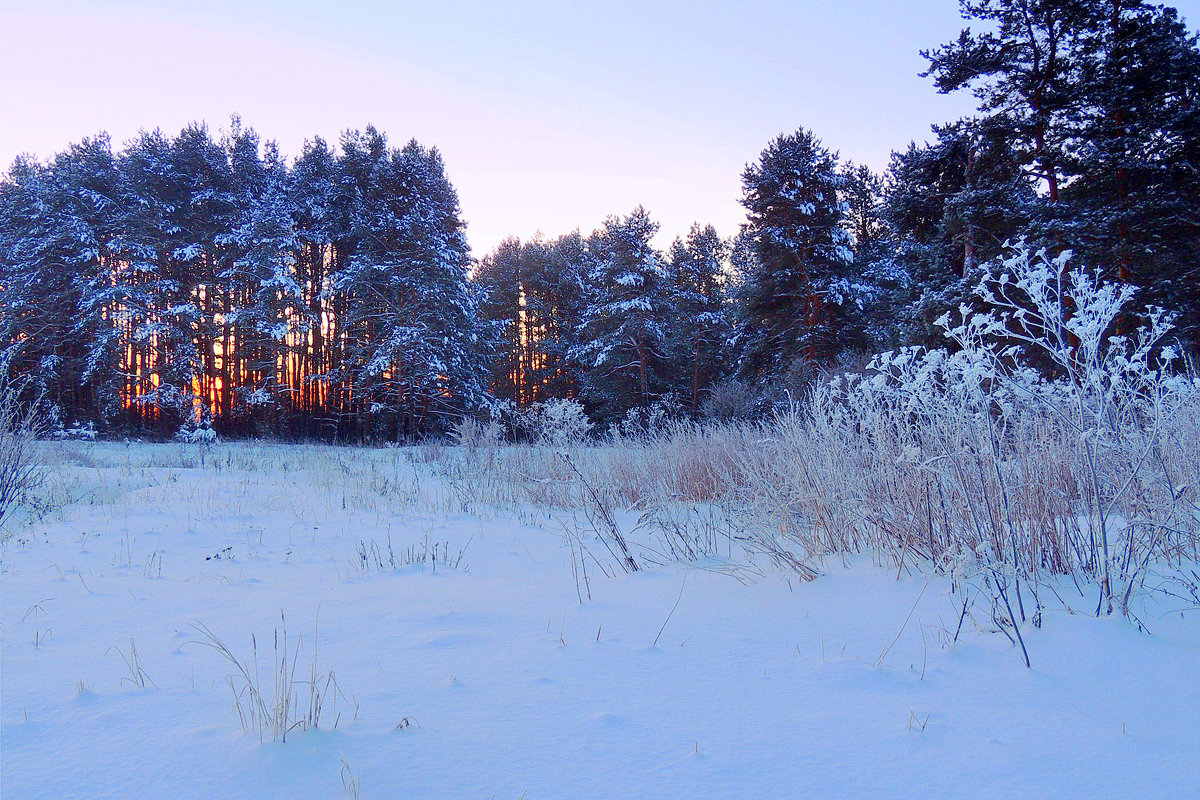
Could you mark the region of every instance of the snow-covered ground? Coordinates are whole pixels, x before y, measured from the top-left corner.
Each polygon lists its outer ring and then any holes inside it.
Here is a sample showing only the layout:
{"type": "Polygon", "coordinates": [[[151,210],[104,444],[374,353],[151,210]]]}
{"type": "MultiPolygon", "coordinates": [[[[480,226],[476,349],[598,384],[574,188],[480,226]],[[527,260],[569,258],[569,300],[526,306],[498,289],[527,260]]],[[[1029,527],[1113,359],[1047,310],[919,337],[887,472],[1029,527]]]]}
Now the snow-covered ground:
{"type": "MultiPolygon", "coordinates": [[[[594,568],[583,603],[563,527],[576,528],[569,512],[532,508],[490,509],[464,501],[414,451],[242,445],[196,446],[67,443],[51,447],[53,509],[39,522],[19,525],[2,549],[0,790],[5,798],[411,798],[1198,797],[1200,783],[1200,614],[1156,599],[1140,610],[1150,635],[1123,618],[1089,618],[1095,601],[1064,580],[1039,629],[1023,625],[1033,669],[978,610],[952,645],[961,607],[945,579],[878,565],[869,556],[825,563],[812,583],[769,569],[748,584],[733,579],[716,562],[670,565],[607,579],[594,568]],[[316,729],[294,729],[283,743],[244,729],[234,708],[233,665],[206,643],[202,625],[247,665],[256,641],[262,691],[271,698],[275,636],[286,626],[290,656],[298,645],[296,681],[318,674],[336,676],[316,729]],[[439,563],[406,563],[436,547],[439,563]]],[[[301,717],[308,709],[308,686],[298,684],[301,717]]]]}

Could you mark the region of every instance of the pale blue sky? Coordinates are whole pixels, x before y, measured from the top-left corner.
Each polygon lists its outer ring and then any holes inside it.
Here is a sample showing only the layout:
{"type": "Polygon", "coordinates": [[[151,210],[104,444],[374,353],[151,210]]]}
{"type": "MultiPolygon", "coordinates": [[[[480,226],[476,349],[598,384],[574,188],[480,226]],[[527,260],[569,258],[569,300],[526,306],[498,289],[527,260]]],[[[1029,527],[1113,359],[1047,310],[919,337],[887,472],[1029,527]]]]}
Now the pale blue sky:
{"type": "MultiPolygon", "coordinates": [[[[313,134],[335,141],[341,130],[373,123],[399,144],[412,137],[441,149],[459,194],[475,254],[487,253],[505,235],[557,234],[579,227],[586,232],[641,202],[662,222],[662,245],[696,221],[714,223],[723,234],[733,234],[744,215],[738,203],[740,171],[775,134],[807,126],[844,157],[882,169],[890,151],[926,137],[930,124],[971,113],[971,97],[938,95],[921,72],[920,50],[954,38],[963,25],[955,0],[715,3],[383,2],[379,0],[331,0],[327,2],[138,0],[77,2],[0,0],[0,162],[6,167],[20,151],[46,157],[84,136],[107,129],[118,144],[148,126],[174,133],[190,120],[203,119],[217,132],[234,112],[293,156],[313,134]]],[[[1190,21],[1200,18],[1200,0],[1175,4],[1190,21]]]]}

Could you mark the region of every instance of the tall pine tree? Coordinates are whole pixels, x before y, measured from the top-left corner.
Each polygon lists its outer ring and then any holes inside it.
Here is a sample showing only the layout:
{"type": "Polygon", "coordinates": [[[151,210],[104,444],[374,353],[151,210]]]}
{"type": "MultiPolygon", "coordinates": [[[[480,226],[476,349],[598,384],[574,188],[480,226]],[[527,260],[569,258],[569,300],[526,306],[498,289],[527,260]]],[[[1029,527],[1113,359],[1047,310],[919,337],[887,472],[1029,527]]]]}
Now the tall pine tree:
{"type": "Polygon", "coordinates": [[[354,252],[345,267],[331,278],[331,290],[346,298],[344,333],[347,338],[347,373],[358,405],[372,423],[374,437],[410,438],[445,429],[454,417],[489,403],[485,357],[490,344],[477,312],[478,297],[466,280],[470,259],[456,193],[446,177],[440,154],[411,141],[400,150],[388,151],[382,137],[369,127],[362,145],[352,135],[345,140],[348,177],[357,183],[352,203],[354,252]]]}
{"type": "Polygon", "coordinates": [[[713,227],[693,224],[685,240],[676,238],[667,256],[673,291],[672,304],[672,337],[681,387],[681,395],[689,412],[697,415],[711,386],[729,373],[729,345],[733,332],[732,309],[727,297],[725,265],[729,256],[729,244],[721,238],[713,227]]]}
{"type": "Polygon", "coordinates": [[[840,195],[846,181],[838,169],[837,155],[826,149],[813,133],[803,128],[790,135],[781,135],[767,145],[758,162],[744,169],[742,202],[748,213],[746,230],[754,245],[755,271],[745,277],[741,327],[743,350],[739,373],[748,380],[759,381],[781,377],[802,361],[812,366],[829,362],[842,346],[840,336],[846,324],[843,287],[853,262],[850,236],[843,226],[845,208],[840,195]]]}
{"type": "Polygon", "coordinates": [[[651,242],[659,227],[641,205],[624,218],[612,217],[589,239],[588,248],[591,264],[584,283],[587,302],[578,330],[578,340],[570,355],[584,367],[582,396],[593,416],[602,421],[616,421],[633,408],[646,408],[668,391],[671,365],[667,320],[670,300],[669,273],[651,242]]]}

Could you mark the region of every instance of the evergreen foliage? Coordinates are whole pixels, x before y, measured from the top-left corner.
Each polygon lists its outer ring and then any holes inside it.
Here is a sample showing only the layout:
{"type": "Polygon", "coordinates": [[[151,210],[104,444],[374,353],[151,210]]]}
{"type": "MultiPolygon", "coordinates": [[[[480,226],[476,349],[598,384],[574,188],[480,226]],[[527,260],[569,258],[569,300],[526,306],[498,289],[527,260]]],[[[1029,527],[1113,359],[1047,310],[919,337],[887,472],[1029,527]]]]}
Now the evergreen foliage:
{"type": "Polygon", "coordinates": [[[894,153],[887,176],[882,212],[894,236],[896,264],[906,278],[894,299],[896,338],[900,343],[940,346],[944,337],[935,321],[943,314],[967,301],[980,265],[998,256],[1005,241],[1028,228],[1037,202],[1031,179],[1021,170],[1001,132],[985,124],[967,119],[952,124],[934,127],[935,142],[922,146],[912,145],[903,153],[894,153]]]}
{"type": "Polygon", "coordinates": [[[587,246],[589,265],[584,282],[585,305],[578,328],[577,341],[568,356],[585,367],[581,398],[594,416],[601,421],[615,421],[635,407],[647,407],[667,394],[671,387],[670,333],[668,319],[671,312],[671,287],[669,271],[651,242],[659,226],[640,205],[625,217],[610,217],[603,228],[592,235],[587,246]]]}
{"type": "Polygon", "coordinates": [[[685,406],[692,415],[698,414],[712,385],[729,373],[730,342],[733,336],[734,321],[727,293],[725,265],[729,259],[730,244],[721,238],[713,226],[693,224],[686,239],[676,239],[669,250],[667,261],[672,287],[674,363],[680,375],[677,380],[685,406]]]}
{"type": "Polygon", "coordinates": [[[1177,333],[1200,353],[1200,274],[1196,266],[1200,248],[1200,180],[1196,179],[1200,137],[1200,55],[1196,34],[1186,28],[1175,10],[1137,0],[964,0],[960,5],[964,17],[989,23],[990,30],[980,34],[965,29],[956,41],[924,53],[937,88],[945,93],[969,87],[979,99],[985,124],[1011,146],[1017,162],[1039,184],[1039,201],[1027,230],[1057,249],[1069,241],[1114,279],[1139,288],[1139,312],[1156,303],[1181,312],[1177,333]]]}
{"type": "Polygon", "coordinates": [[[768,144],[757,163],[748,165],[743,173],[743,203],[748,213],[747,231],[753,243],[755,270],[746,276],[741,314],[743,349],[740,374],[747,379],[761,381],[786,374],[796,362],[820,363],[830,361],[840,347],[847,320],[843,307],[852,292],[851,269],[854,259],[851,236],[843,227],[846,209],[840,195],[846,181],[839,169],[836,154],[826,149],[813,133],[802,128],[792,135],[781,135],[768,144]]]}

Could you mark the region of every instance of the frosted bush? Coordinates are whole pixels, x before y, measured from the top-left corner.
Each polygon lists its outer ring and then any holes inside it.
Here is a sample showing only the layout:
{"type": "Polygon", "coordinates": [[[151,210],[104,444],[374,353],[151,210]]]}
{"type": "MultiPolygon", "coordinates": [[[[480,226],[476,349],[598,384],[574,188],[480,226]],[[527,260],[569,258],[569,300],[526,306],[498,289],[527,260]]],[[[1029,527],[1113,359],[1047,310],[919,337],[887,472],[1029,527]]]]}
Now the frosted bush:
{"type": "Polygon", "coordinates": [[[497,420],[481,420],[471,417],[463,417],[452,427],[450,434],[452,441],[460,447],[471,449],[479,448],[494,449],[504,441],[504,428],[501,422],[497,420]]]}
{"type": "Polygon", "coordinates": [[[669,428],[672,423],[683,416],[682,407],[677,397],[669,395],[647,407],[635,407],[630,409],[619,422],[611,427],[611,433],[616,438],[639,438],[664,432],[669,428]]]}
{"type": "Polygon", "coordinates": [[[989,270],[976,292],[986,311],[961,307],[956,322],[946,315],[939,322],[958,351],[911,349],[876,356],[867,373],[826,389],[815,398],[815,417],[859,459],[858,468],[886,474],[899,468],[926,484],[926,499],[907,498],[925,511],[924,526],[916,513],[905,521],[865,492],[870,521],[888,529],[927,527],[931,557],[954,544],[1028,574],[1044,568],[1093,574],[1100,588],[1100,607],[1111,612],[1116,602],[1126,611],[1131,592],[1153,557],[1187,548],[1194,554],[1197,538],[1196,504],[1185,477],[1196,452],[1187,453],[1186,434],[1167,435],[1200,414],[1200,392],[1195,381],[1180,373],[1169,339],[1170,317],[1159,309],[1150,309],[1146,323],[1127,333],[1115,332],[1134,288],[1104,282],[1086,269],[1070,267],[1071,252],[1052,257],[1021,242],[989,270]],[[963,512],[941,511],[943,532],[935,532],[933,490],[953,493],[963,512]]]}
{"type": "Polygon", "coordinates": [[[53,433],[53,438],[60,440],[79,441],[95,441],[97,434],[93,423],[90,422],[85,425],[80,424],[76,424],[68,428],[58,430],[53,433]]]}
{"type": "Polygon", "coordinates": [[[15,509],[30,500],[32,494],[44,480],[45,474],[35,441],[42,429],[42,423],[36,411],[36,403],[30,408],[22,408],[18,401],[18,389],[0,378],[0,540],[4,537],[4,526],[15,509]]]}
{"type": "Polygon", "coordinates": [[[219,442],[219,436],[211,427],[203,426],[196,427],[186,426],[177,431],[175,438],[179,441],[191,444],[215,444],[219,442]]]}
{"type": "Polygon", "coordinates": [[[525,426],[534,440],[539,444],[560,447],[579,443],[585,440],[593,427],[586,415],[582,404],[573,399],[555,399],[542,403],[534,404],[526,413],[525,426]]]}
{"type": "Polygon", "coordinates": [[[753,418],[762,398],[749,384],[730,379],[714,384],[710,389],[701,409],[703,418],[717,422],[729,422],[753,418]]]}

